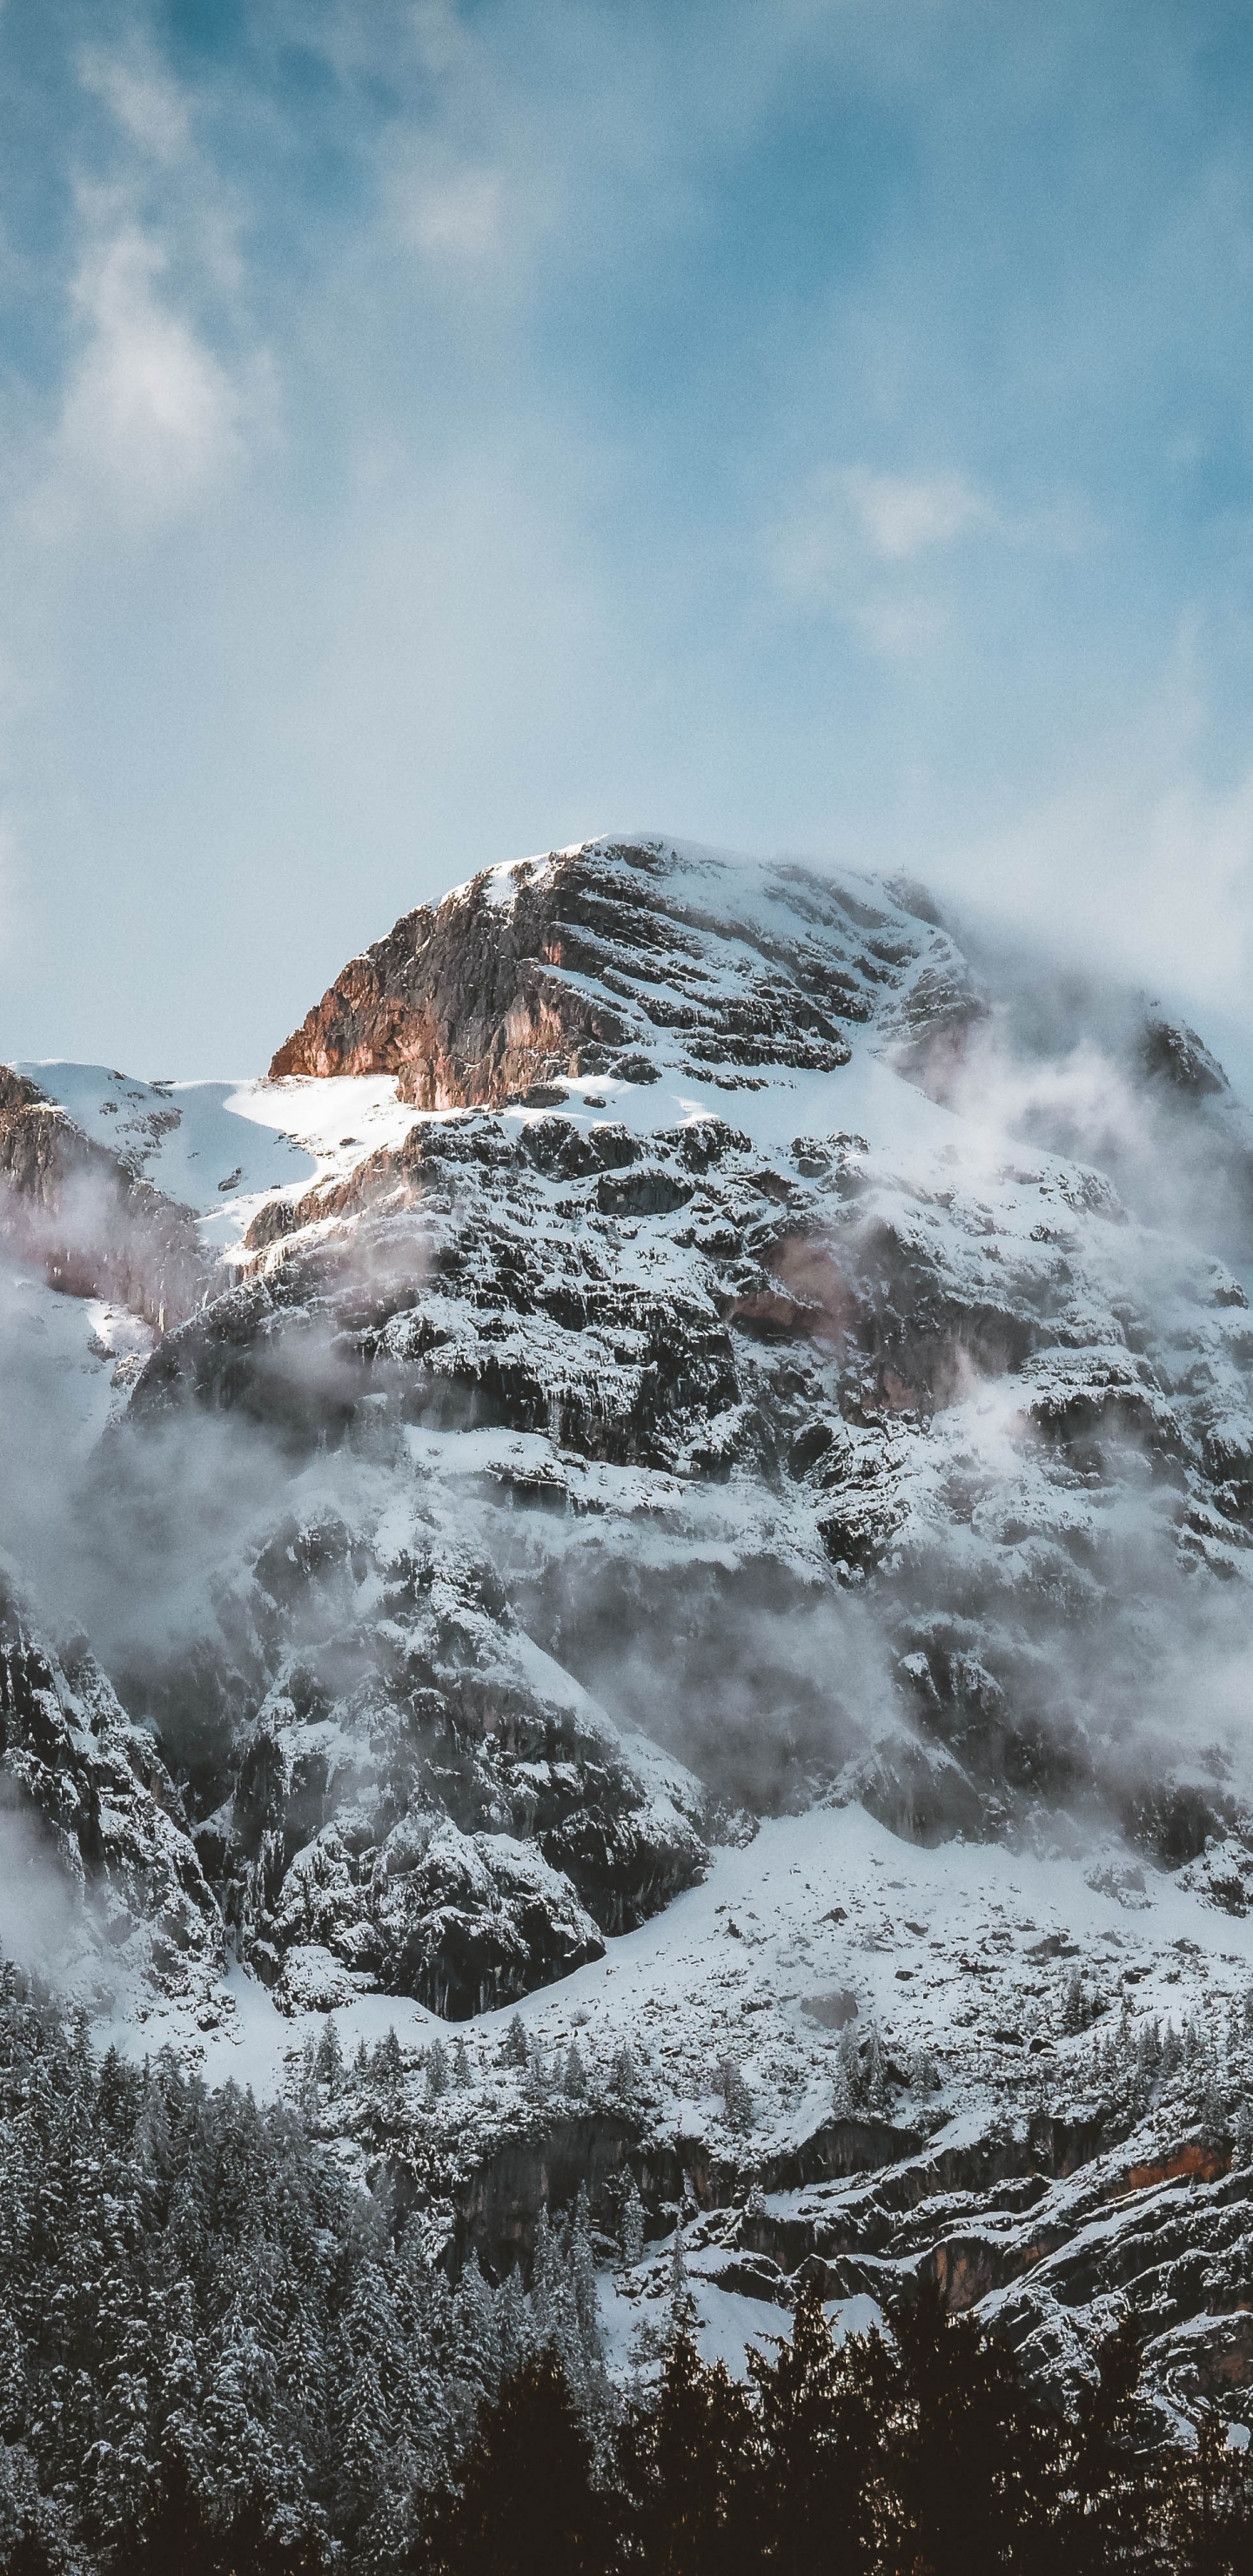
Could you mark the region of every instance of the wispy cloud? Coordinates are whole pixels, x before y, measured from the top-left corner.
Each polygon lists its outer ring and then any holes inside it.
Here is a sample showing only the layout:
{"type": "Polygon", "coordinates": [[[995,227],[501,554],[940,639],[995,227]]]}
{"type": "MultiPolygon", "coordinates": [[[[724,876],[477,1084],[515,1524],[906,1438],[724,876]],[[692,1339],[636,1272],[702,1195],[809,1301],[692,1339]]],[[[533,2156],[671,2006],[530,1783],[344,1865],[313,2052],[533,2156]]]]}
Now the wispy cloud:
{"type": "Polygon", "coordinates": [[[825,615],[846,621],[873,652],[890,657],[911,656],[940,641],[950,629],[957,560],[969,546],[1070,556],[1099,543],[1101,533],[1093,511],[1076,498],[1053,500],[1026,510],[1009,508],[963,472],[951,469],[905,475],[858,464],[817,472],[767,530],[763,549],[768,578],[780,601],[807,615],[825,615]]]}
{"type": "Polygon", "coordinates": [[[888,562],[900,562],[952,544],[975,527],[999,527],[998,515],[988,498],[959,473],[949,472],[912,478],[853,467],[836,478],[837,489],[872,552],[888,562]]]}
{"type": "Polygon", "coordinates": [[[943,594],[932,577],[936,562],[977,534],[1004,534],[1001,518],[991,498],[957,470],[906,476],[859,466],[825,470],[813,477],[766,535],[764,547],[767,576],[780,603],[805,615],[835,617],[852,627],[870,652],[889,659],[909,658],[930,649],[943,635],[948,621],[943,594]]]}
{"type": "Polygon", "coordinates": [[[939,864],[949,886],[1003,923],[1044,938],[1062,956],[1102,961],[1105,970],[1142,981],[1152,992],[1181,997],[1203,1016],[1207,1006],[1245,1016],[1253,976],[1253,768],[1226,787],[1208,783],[1184,751],[1173,760],[1143,741],[1110,750],[1106,764],[1016,817],[1002,830],[961,846],[939,864]]]}
{"type": "Polygon", "coordinates": [[[120,53],[99,44],[84,46],[77,61],[83,89],[100,98],[133,144],[156,162],[169,166],[187,158],[192,148],[190,111],[186,94],[146,47],[120,53]]]}
{"type": "MultiPolygon", "coordinates": [[[[71,0],[0,22],[0,312],[5,480],[0,495],[0,649],[25,675],[13,812],[34,944],[6,996],[15,1046],[123,1047],[143,927],[145,1050],[257,1062],[359,939],[473,864],[641,811],[712,841],[884,856],[925,876],[942,850],[973,889],[1001,862],[1048,908],[1046,838],[1088,794],[1124,810],[1122,742],[1151,715],[1182,616],[1192,614],[1226,664],[1206,755],[1171,772],[1175,838],[1198,832],[1215,938],[1243,900],[1187,778],[1240,779],[1253,759],[1253,622],[1248,618],[1242,351],[1253,319],[1251,86],[1167,10],[1137,34],[1078,5],[991,19],[975,0],[607,10],[599,0],[270,0],[197,18],[144,0],[71,0]],[[186,921],[162,952],[171,847],[184,852],[186,921]],[[204,966],[175,1009],[192,943],[204,966]]],[[[1146,867],[1143,922],[1180,879],[1126,823],[1119,885],[1146,867]]]]}
{"type": "Polygon", "coordinates": [[[47,528],[78,524],[84,511],[106,508],[134,528],[160,522],[186,509],[215,484],[241,452],[244,405],[238,386],[164,292],[169,260],[163,247],[125,221],[88,243],[74,288],[75,300],[86,342],[69,383],[33,506],[38,523],[47,528]]]}

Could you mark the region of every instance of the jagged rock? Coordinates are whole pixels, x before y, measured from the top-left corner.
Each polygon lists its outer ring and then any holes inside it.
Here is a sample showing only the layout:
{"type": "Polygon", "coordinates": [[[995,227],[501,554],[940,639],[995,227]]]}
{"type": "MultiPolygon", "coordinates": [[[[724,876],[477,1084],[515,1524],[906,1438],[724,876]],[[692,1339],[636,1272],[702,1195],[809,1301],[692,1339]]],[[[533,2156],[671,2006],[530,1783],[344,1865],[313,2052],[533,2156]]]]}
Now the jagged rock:
{"type": "Polygon", "coordinates": [[[628,1752],[604,1716],[519,1630],[497,1573],[458,1550],[436,1545],[420,1520],[403,1531],[393,1501],[386,1513],[285,1523],[249,1561],[222,1600],[216,1637],[202,1641],[190,1678],[176,1659],[163,1670],[156,1702],[166,1735],[178,1738],[181,1691],[202,1689],[212,1663],[235,1702],[217,1761],[201,1770],[198,1848],[241,1952],[289,2000],[326,1954],[354,1984],[412,1996],[454,2019],[516,1997],[600,1953],[604,1935],[637,1925],[703,1872],[707,1850],[699,1786],[643,1745],[628,1752]]]}
{"type": "Polygon", "coordinates": [[[1141,1043],[1142,1063],[1149,1076],[1164,1081],[1179,1093],[1194,1098],[1214,1097],[1231,1089],[1221,1066],[1196,1033],[1185,1025],[1151,1017],[1145,1020],[1141,1043]]]}
{"type": "Polygon", "coordinates": [[[781,866],[772,872],[778,913],[792,920],[755,924],[720,910],[717,872],[692,870],[681,884],[665,845],[600,842],[477,876],[433,910],[420,907],[348,967],[273,1060],[271,1075],[396,1072],[403,1096],[424,1109],[499,1105],[556,1075],[584,1075],[617,1064],[624,1078],[643,1040],[647,1080],[655,1031],[676,1032],[686,1058],[701,1066],[776,1065],[830,1071],[850,1059],[839,1021],[868,1013],[859,974],[890,983],[910,943],[886,941],[890,916],[849,898],[809,871],[781,866]],[[710,993],[699,964],[702,935],[712,932],[744,947],[741,989],[710,993]],[[858,929],[881,934],[859,942],[858,929]]]}
{"type": "Polygon", "coordinates": [[[104,1983],[106,1962],[166,1995],[204,1994],[224,1965],[223,1925],[189,1836],[179,1799],[151,1736],[128,1720],[112,1688],[83,1646],[63,1662],[34,1628],[9,1578],[0,1570],[0,1777],[9,1811],[29,1824],[31,1857],[64,1894],[63,1923],[77,1922],[97,1955],[104,1983]]]}
{"type": "Polygon", "coordinates": [[[218,1266],[201,1246],[193,1213],[177,1206],[88,1136],[30,1080],[0,1065],[0,1248],[41,1268],[50,1285],[74,1296],[102,1296],[127,1305],[161,1332],[179,1322],[207,1296],[218,1266]]]}

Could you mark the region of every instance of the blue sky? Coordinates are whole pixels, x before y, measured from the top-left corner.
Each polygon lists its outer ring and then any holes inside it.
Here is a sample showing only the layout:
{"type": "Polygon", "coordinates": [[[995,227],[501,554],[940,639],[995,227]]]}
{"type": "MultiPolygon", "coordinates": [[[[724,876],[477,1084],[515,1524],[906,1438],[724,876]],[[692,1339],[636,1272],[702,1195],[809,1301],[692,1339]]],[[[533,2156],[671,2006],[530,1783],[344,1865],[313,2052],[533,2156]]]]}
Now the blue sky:
{"type": "Polygon", "coordinates": [[[1253,12],[1209,0],[979,6],[959,0],[209,0],[0,0],[0,1054],[98,1056],[148,1074],[254,1069],[352,951],[472,867],[603,829],[650,824],[733,846],[910,867],[969,904],[1167,992],[1241,1052],[1253,932],[1253,12]]]}

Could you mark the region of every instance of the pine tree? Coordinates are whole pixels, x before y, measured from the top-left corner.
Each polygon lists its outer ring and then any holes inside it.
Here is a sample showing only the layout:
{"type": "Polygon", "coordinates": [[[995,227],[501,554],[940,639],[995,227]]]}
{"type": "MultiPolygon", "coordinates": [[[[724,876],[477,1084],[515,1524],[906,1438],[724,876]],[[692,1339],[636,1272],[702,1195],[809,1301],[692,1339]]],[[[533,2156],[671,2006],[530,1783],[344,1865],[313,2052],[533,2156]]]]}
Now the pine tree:
{"type": "Polygon", "coordinates": [[[525,2027],[516,2010],[509,2024],[501,2047],[500,2058],[502,2064],[525,2070],[530,2064],[530,2047],[525,2027]]]}
{"type": "Polygon", "coordinates": [[[532,2319],[520,2272],[515,2266],[508,2275],[496,2298],[496,2318],[502,2378],[507,2379],[514,2375],[530,2354],[533,2342],[532,2319]]]}
{"type": "Polygon", "coordinates": [[[432,2106],[449,2090],[450,2076],[447,2050],[438,2038],[432,2045],[427,2058],[426,2073],[426,2099],[428,2107],[432,2106]]]}
{"type": "Polygon", "coordinates": [[[387,2460],[393,2436],[393,2425],[383,2390],[379,2369],[373,2353],[365,2352],[351,2362],[351,2374],[340,2413],[337,2472],[337,2504],[348,2529],[358,2529],[367,2520],[385,2484],[387,2460]]]}
{"type": "Polygon", "coordinates": [[[757,2542],[758,2449],[753,2414],[746,2391],[729,2377],[724,2365],[704,2366],[689,2333],[681,2332],[671,2340],[656,2401],[636,2401],[630,2408],[615,2446],[626,2564],[666,2576],[747,2576],[760,2563],[757,2542]]]}
{"type": "Polygon", "coordinates": [[[568,2096],[578,2099],[586,2095],[588,2089],[586,2072],[576,2039],[572,2040],[566,2055],[563,2079],[563,2089],[568,2096]]]}
{"type": "Polygon", "coordinates": [[[639,2079],[634,2057],[628,2044],[623,2042],[614,2055],[609,2072],[608,2089],[611,2096],[628,2103],[635,2098],[639,2089],[639,2079]]]}
{"type": "Polygon", "coordinates": [[[864,2096],[864,2083],[860,2047],[851,2019],[845,2023],[839,2040],[834,2090],[837,2117],[852,2117],[860,2110],[864,2096]]]}
{"type": "Polygon", "coordinates": [[[1253,2164],[1253,2096],[1244,2091],[1238,2100],[1233,2120],[1233,2161],[1237,2168],[1246,2169],[1253,2164]]]}
{"type": "Polygon", "coordinates": [[[586,2186],[580,2185],[570,2226],[566,2255],[572,2300],[579,2334],[583,2367],[579,2385],[584,2390],[599,2377],[604,2354],[596,2282],[595,2260],[591,2237],[589,2204],[586,2186]]]}
{"type": "Polygon", "coordinates": [[[1248,2455],[1229,2447],[1227,2421],[1214,2405],[1205,2406],[1197,2423],[1195,2451],[1178,2453],[1166,2470],[1168,2544],[1171,2569],[1181,2576],[1245,2576],[1253,2561],[1253,2486],[1248,2455]]]}
{"type": "Polygon", "coordinates": [[[454,2086],[459,2089],[468,2089],[472,2083],[472,2071],[464,2034],[459,2032],[457,2036],[454,2049],[452,2078],[454,2086]]]}
{"type": "Polygon", "coordinates": [[[682,2221],[680,2216],[672,2241],[668,2301],[668,2334],[670,2339],[693,2334],[698,2321],[698,2313],[687,2270],[682,2221]]]}
{"type": "Polygon", "coordinates": [[[633,2268],[642,2259],[644,2236],[644,2208],[633,2173],[628,2172],[619,2198],[618,2231],[621,2260],[624,2268],[633,2268]]]}
{"type": "Polygon", "coordinates": [[[337,2025],[333,2015],[327,2014],[317,2045],[314,2067],[316,2081],[328,2098],[333,2101],[343,2090],[345,2075],[343,2054],[337,2025]]]}
{"type": "Polygon", "coordinates": [[[947,2319],[938,2287],[923,2283],[912,2302],[893,2315],[901,2400],[887,2471],[905,2520],[904,2563],[925,2566],[935,2576],[993,2576],[1004,2568],[1019,2576],[1052,2576],[1054,2561],[1051,2525],[1060,2476],[1060,2454],[1023,2387],[1011,2348],[970,2316],[947,2319]]]}
{"type": "Polygon", "coordinates": [[[192,2478],[185,2458],[175,2451],[165,2458],[151,2501],[126,2544],[125,2561],[128,2576],[188,2576],[220,2576],[219,2542],[204,2494],[192,2478]]]}
{"type": "Polygon", "coordinates": [[[370,2088],[384,2117],[390,2119],[398,2117],[404,2106],[405,2084],[403,2059],[395,2029],[391,2026],[375,2049],[370,2065],[370,2088]]]}
{"type": "Polygon", "coordinates": [[[745,2133],[752,2124],[753,2110],[752,2097],[738,2062],[728,2055],[719,2060],[717,2072],[717,2083],[723,2099],[728,2126],[738,2134],[745,2133]]]}
{"type": "Polygon", "coordinates": [[[592,2449],[557,2357],[549,2350],[531,2356],[502,2387],[498,2404],[481,2412],[477,2432],[459,2466],[458,2487],[437,2497],[412,2562],[413,2576],[602,2576],[609,2561],[605,2509],[592,2484],[592,2449]]]}
{"type": "Polygon", "coordinates": [[[859,2370],[861,2350],[840,2355],[822,2305],[821,2269],[815,2265],[802,2286],[792,2320],[792,2339],[772,2335],[773,2361],[751,2346],[747,2359],[761,2423],[761,2535],[769,2565],[785,2576],[807,2576],[824,2562],[836,2529],[840,2534],[840,2566],[853,2576],[871,2563],[871,2538],[878,2529],[887,2541],[893,2525],[884,2502],[879,2454],[889,2431],[889,2355],[880,2335],[866,2351],[872,2370],[859,2370]]]}
{"type": "Polygon", "coordinates": [[[881,2114],[887,2106],[888,2091],[886,2063],[878,2027],[872,2024],[869,2034],[862,2081],[863,2099],[867,2110],[873,2114],[881,2114]]]}
{"type": "Polygon", "coordinates": [[[1118,2571],[1136,2568],[1145,2552],[1154,2496],[1142,2449],[1138,2392],[1143,2349],[1141,2329],[1129,2311],[1097,2348],[1094,2375],[1081,2389],[1067,2472],[1067,2497],[1062,2529],[1065,2562],[1075,2576],[1118,2576],[1118,2571]]]}
{"type": "Polygon", "coordinates": [[[1228,2106],[1223,2085],[1216,2071],[1209,2076],[1202,2102],[1200,2123],[1202,2140],[1211,2150],[1221,2150],[1226,2144],[1228,2132],[1228,2106]]]}
{"type": "Polygon", "coordinates": [[[471,2412],[483,2398],[494,2399],[502,2374],[502,2353],[496,2302],[482,2272],[476,2253],[472,2251],[463,2267],[453,2300],[453,2329],[457,2363],[457,2375],[469,2391],[471,2412]]]}
{"type": "Polygon", "coordinates": [[[1071,1971],[1067,1985],[1061,2013],[1061,2028],[1063,2035],[1074,2036],[1086,2030],[1090,2026],[1091,2016],[1088,1998],[1077,1967],[1071,1971]]]}

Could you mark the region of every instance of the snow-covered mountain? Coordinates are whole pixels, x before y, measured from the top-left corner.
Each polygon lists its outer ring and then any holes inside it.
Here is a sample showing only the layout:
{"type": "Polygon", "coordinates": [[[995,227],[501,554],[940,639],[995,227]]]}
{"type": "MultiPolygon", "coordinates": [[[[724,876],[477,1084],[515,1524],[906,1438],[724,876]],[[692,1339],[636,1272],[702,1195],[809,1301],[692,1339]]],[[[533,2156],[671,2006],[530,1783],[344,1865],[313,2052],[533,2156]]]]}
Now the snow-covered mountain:
{"type": "MultiPolygon", "coordinates": [[[[182,1084],[57,1063],[0,1074],[8,1586],[0,1648],[4,1764],[24,1834],[45,1822],[76,1914],[69,1975],[119,2022],[270,2082],[327,2010],[350,2032],[397,2030],[412,2078],[387,2135],[358,2133],[454,2240],[496,2261],[582,2180],[602,2221],[628,2165],[659,2231],[685,2198],[708,2335],[742,2339],[814,2259],[834,2300],[873,2301],[900,2268],[935,2270],[955,2303],[992,2300],[1045,2368],[1070,2367],[1112,2295],[1139,2280],[1157,2326],[1162,2389],[1239,2388],[1253,2361],[1247,2324],[1252,1846],[1253,1325],[1242,1275],[1253,1238],[1253,1125],[1198,1037],[1121,994],[975,972],[919,888],[732,859],[653,837],[598,841],[481,873],[351,962],[259,1082],[182,1084]],[[423,2053],[448,2020],[466,2037],[468,2084],[433,2088],[423,2053]],[[497,2017],[521,2007],[531,2060],[501,2069],[497,2017]]],[[[615,2317],[648,2312],[649,2260],[619,2271],[615,2317]]]]}

